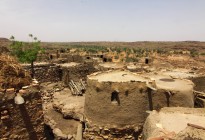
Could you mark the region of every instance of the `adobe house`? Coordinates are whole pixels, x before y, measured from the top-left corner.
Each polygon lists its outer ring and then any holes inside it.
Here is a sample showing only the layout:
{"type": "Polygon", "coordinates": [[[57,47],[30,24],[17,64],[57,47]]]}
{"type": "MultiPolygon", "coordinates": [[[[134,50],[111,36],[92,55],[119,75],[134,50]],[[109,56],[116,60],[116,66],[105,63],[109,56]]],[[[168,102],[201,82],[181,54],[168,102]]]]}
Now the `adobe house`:
{"type": "Polygon", "coordinates": [[[158,90],[152,94],[153,106],[154,111],[163,107],[178,107],[176,106],[184,107],[188,107],[193,108],[194,106],[194,96],[193,92],[194,84],[192,81],[185,79],[179,79],[175,78],[175,79],[168,75],[160,74],[147,74],[143,76],[150,78],[151,80],[155,82],[155,88],[158,90]]]}
{"type": "Polygon", "coordinates": [[[150,110],[150,106],[148,96],[150,86],[155,88],[156,90],[151,92],[152,100],[152,109],[156,109],[163,107],[169,106],[173,107],[177,106],[184,107],[194,107],[194,99],[193,90],[194,84],[189,80],[177,79],[173,79],[169,76],[152,74],[140,75],[128,71],[117,70],[113,71],[99,72],[89,75],[87,79],[87,88],[85,100],[85,114],[89,121],[95,124],[102,125],[107,125],[105,124],[114,125],[124,125],[138,124],[144,121],[146,117],[145,110],[150,110]]]}
{"type": "Polygon", "coordinates": [[[128,71],[124,71],[118,70],[119,71],[114,71],[100,72],[89,75],[87,81],[88,86],[86,91],[85,104],[85,114],[89,122],[99,125],[122,126],[133,125],[141,123],[145,120],[146,116],[145,110],[148,110],[148,100],[146,94],[147,87],[145,83],[149,80],[141,76],[128,71]]]}

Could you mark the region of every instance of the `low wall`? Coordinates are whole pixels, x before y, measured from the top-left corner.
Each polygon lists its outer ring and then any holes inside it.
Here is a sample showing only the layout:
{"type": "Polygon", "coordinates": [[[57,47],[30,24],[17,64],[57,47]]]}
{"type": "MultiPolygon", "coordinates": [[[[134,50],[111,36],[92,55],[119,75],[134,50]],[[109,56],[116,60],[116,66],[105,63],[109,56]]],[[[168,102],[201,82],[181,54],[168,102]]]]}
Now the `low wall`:
{"type": "MultiPolygon", "coordinates": [[[[61,80],[62,75],[62,71],[59,66],[57,66],[53,64],[46,63],[44,64],[43,62],[42,64],[38,64],[34,65],[35,77],[39,82],[56,82],[61,80]]],[[[30,70],[31,68],[31,66],[29,65],[23,65],[23,66],[25,69],[30,70]]]]}
{"type": "MultiPolygon", "coordinates": [[[[98,71],[93,67],[93,63],[91,62],[87,62],[89,63],[78,63],[80,64],[76,66],[66,67],[57,64],[45,63],[41,63],[34,65],[35,77],[39,82],[54,82],[63,81],[67,85],[70,80],[76,81],[80,81],[78,80],[83,79],[85,82],[86,80],[88,75],[92,73],[98,71]]],[[[30,65],[22,65],[25,69],[30,71],[31,68],[30,65]]]]}

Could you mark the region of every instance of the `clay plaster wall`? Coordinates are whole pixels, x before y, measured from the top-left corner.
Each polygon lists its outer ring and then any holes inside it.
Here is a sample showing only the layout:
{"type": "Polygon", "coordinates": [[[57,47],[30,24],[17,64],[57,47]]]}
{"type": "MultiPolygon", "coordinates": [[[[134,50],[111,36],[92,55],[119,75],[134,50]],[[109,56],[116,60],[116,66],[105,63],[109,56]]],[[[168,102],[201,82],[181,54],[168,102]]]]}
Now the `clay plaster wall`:
{"type": "Polygon", "coordinates": [[[116,125],[118,126],[133,125],[141,123],[145,120],[146,116],[147,115],[145,111],[148,110],[148,102],[146,90],[147,90],[146,83],[144,82],[112,82],[114,83],[108,82],[99,82],[95,80],[92,80],[88,79],[87,81],[88,86],[86,91],[85,104],[85,114],[87,118],[91,123],[104,126],[105,125],[116,125]],[[119,98],[117,102],[113,103],[111,100],[112,92],[116,91],[115,90],[119,91],[118,98],[119,98]]]}
{"type": "Polygon", "coordinates": [[[193,90],[179,91],[170,91],[171,95],[170,95],[168,100],[166,96],[169,93],[165,90],[157,90],[156,92],[152,94],[153,104],[153,109],[155,110],[159,109],[163,107],[179,107],[177,106],[184,107],[194,107],[194,97],[193,90]]]}

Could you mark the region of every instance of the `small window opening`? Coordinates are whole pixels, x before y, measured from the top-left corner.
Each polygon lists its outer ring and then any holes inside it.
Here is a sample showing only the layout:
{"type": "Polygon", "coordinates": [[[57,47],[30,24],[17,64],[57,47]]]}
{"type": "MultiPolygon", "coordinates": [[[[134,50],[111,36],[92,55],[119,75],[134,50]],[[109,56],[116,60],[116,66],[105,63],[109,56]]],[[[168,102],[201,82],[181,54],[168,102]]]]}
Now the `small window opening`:
{"type": "Polygon", "coordinates": [[[53,59],[53,55],[50,55],[50,59],[52,60],[53,59]]]}
{"type": "Polygon", "coordinates": [[[107,62],[107,58],[103,58],[103,62],[107,62]]]}
{"type": "Polygon", "coordinates": [[[126,97],[127,95],[128,97],[129,92],[127,89],[125,92],[126,97]]]}
{"type": "Polygon", "coordinates": [[[119,95],[118,96],[119,92],[115,91],[113,92],[112,93],[111,98],[111,102],[114,104],[118,104],[119,105],[120,104],[119,95]]]}
{"type": "Polygon", "coordinates": [[[61,53],[65,53],[65,49],[61,49],[60,52],[61,53]]]}
{"type": "Polygon", "coordinates": [[[149,59],[147,58],[145,58],[145,64],[148,64],[149,63],[149,59]]]}

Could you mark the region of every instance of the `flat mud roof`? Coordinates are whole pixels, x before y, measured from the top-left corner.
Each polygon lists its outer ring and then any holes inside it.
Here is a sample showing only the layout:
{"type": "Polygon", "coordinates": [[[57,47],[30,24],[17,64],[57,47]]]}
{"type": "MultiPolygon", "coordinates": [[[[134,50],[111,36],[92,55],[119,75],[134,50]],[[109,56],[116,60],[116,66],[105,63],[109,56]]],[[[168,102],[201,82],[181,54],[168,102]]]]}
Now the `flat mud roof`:
{"type": "Polygon", "coordinates": [[[80,63],[71,62],[69,63],[57,64],[60,65],[62,67],[74,67],[80,64],[80,63]]]}
{"type": "Polygon", "coordinates": [[[182,79],[189,78],[196,77],[197,75],[190,73],[182,71],[166,71],[161,73],[164,75],[168,75],[174,78],[184,78],[182,79]]]}
{"type": "Polygon", "coordinates": [[[141,76],[128,71],[109,71],[105,72],[95,73],[93,74],[88,76],[89,79],[98,80],[100,82],[124,82],[137,81],[146,82],[147,80],[147,79],[141,76]]]}
{"type": "Polygon", "coordinates": [[[175,90],[179,91],[186,90],[192,90],[194,85],[193,82],[190,81],[185,79],[174,79],[167,75],[159,75],[161,74],[157,75],[156,74],[154,75],[155,74],[150,75],[152,74],[149,75],[147,76],[153,80],[155,80],[157,88],[160,89],[175,90]]]}
{"type": "Polygon", "coordinates": [[[111,68],[116,69],[125,67],[123,66],[125,65],[118,63],[103,63],[99,64],[99,65],[105,68],[111,68]]]}

